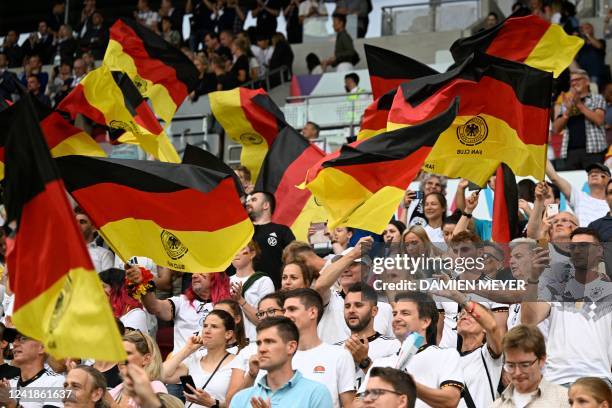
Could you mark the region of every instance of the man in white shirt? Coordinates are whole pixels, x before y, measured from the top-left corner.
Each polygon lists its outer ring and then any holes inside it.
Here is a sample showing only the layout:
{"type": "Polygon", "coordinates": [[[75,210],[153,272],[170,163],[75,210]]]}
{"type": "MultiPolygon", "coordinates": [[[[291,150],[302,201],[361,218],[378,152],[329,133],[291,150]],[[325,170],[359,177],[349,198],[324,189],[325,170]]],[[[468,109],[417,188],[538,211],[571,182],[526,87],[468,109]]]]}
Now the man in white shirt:
{"type": "MultiPolygon", "coordinates": [[[[454,349],[449,348],[445,349],[435,346],[438,312],[434,301],[429,295],[419,292],[406,292],[396,295],[393,311],[393,331],[398,340],[403,341],[412,333],[417,333],[425,338],[425,342],[407,362],[403,367],[399,367],[399,352],[395,355],[373,361],[372,367],[389,367],[402,369],[412,375],[416,385],[417,397],[415,407],[419,408],[428,407],[456,407],[459,403],[464,386],[464,377],[458,352],[454,349]]],[[[369,371],[360,390],[365,389],[364,385],[368,383],[369,371]]]]}
{"type": "Polygon", "coordinates": [[[344,319],[351,332],[351,337],[337,345],[343,346],[352,354],[356,371],[356,389],[360,387],[366,372],[373,360],[394,355],[402,344],[393,337],[385,336],[374,329],[374,319],[378,312],[377,303],[378,299],[376,291],[370,286],[362,282],[358,282],[349,287],[344,300],[344,319]]]}
{"type": "Polygon", "coordinates": [[[95,241],[96,237],[96,230],[87,214],[79,207],[74,209],[77,222],[78,223],[82,233],[95,269],[98,273],[113,267],[114,256],[112,252],[107,249],[97,245],[95,241]]]}
{"type": "Polygon", "coordinates": [[[64,381],[64,377],[50,370],[45,368],[46,355],[43,344],[20,333],[17,333],[13,342],[13,359],[12,364],[20,369],[20,376],[8,381],[8,388],[6,383],[0,383],[0,389],[6,392],[0,392],[0,405],[9,408],[38,408],[63,407],[60,396],[55,400],[51,399],[47,400],[25,400],[13,399],[18,393],[20,389],[24,395],[28,394],[27,388],[33,392],[37,389],[45,389],[45,393],[49,390],[63,390],[64,381]],[[9,386],[12,392],[7,391],[9,386]]]}
{"type": "Polygon", "coordinates": [[[347,350],[338,346],[323,343],[317,334],[317,324],[323,313],[323,307],[320,295],[312,289],[295,289],[286,293],[284,303],[285,315],[295,323],[299,331],[299,342],[298,349],[293,359],[293,368],[300,371],[304,377],[324,384],[328,389],[332,397],[334,407],[338,408],[342,406],[346,407],[351,405],[355,395],[354,385],[355,373],[353,358],[347,350]]]}
{"type": "Polygon", "coordinates": [[[567,386],[580,377],[599,377],[611,382],[612,355],[609,345],[612,334],[612,315],[610,307],[612,300],[612,284],[606,276],[602,277],[602,272],[599,267],[603,256],[603,250],[596,232],[587,228],[577,228],[572,232],[571,241],[573,245],[570,256],[572,267],[568,277],[556,287],[543,281],[540,286],[540,278],[549,261],[548,251],[536,249],[527,279],[527,292],[521,306],[521,319],[525,325],[536,325],[545,319],[549,319],[550,325],[547,341],[547,350],[548,358],[544,375],[548,381],[567,386]]]}
{"type": "Polygon", "coordinates": [[[537,328],[523,325],[519,325],[510,330],[504,338],[503,342],[504,362],[504,370],[511,375],[511,383],[493,403],[492,408],[520,408],[531,407],[536,408],[561,407],[569,407],[567,389],[558,385],[550,383],[543,378],[542,371],[547,361],[546,348],[543,336],[537,328]]]}
{"type": "MultiPolygon", "coordinates": [[[[372,237],[362,237],[354,247],[326,267],[321,270],[319,278],[315,282],[314,289],[322,296],[325,311],[318,328],[319,335],[323,341],[332,344],[346,340],[351,334],[349,329],[344,320],[344,297],[350,286],[363,280],[367,275],[369,264],[369,258],[362,257],[362,248],[370,248],[373,241],[372,237]],[[337,281],[339,283],[340,292],[333,288],[337,281]]],[[[384,335],[391,335],[393,331],[390,330],[392,310],[390,304],[383,302],[377,302],[378,312],[374,319],[374,329],[384,335]]]]}
{"type": "Polygon", "coordinates": [[[604,216],[610,211],[606,199],[606,187],[611,174],[607,166],[599,163],[595,163],[585,167],[588,174],[587,184],[590,190],[588,194],[580,190],[578,186],[573,186],[556,172],[550,161],[547,161],[546,174],[565,196],[578,219],[581,227],[586,227],[593,221],[604,216]]]}

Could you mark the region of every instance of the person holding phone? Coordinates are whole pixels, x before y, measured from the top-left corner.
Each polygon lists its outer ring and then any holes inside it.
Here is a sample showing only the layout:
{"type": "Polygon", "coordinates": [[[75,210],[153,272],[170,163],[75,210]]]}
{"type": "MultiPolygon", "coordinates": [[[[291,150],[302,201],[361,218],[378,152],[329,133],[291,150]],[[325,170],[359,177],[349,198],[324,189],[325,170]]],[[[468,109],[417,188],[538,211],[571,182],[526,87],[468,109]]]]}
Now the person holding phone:
{"type": "Polygon", "coordinates": [[[234,318],[226,311],[217,309],[210,312],[205,319],[200,335],[190,337],[185,346],[164,363],[164,378],[167,383],[175,383],[179,381],[183,384],[185,398],[187,402],[186,407],[191,408],[209,407],[216,408],[224,406],[232,372],[231,363],[236,356],[226,350],[228,343],[232,340],[235,327],[234,318]],[[194,358],[193,354],[204,346],[208,351],[202,358],[194,358]]]}

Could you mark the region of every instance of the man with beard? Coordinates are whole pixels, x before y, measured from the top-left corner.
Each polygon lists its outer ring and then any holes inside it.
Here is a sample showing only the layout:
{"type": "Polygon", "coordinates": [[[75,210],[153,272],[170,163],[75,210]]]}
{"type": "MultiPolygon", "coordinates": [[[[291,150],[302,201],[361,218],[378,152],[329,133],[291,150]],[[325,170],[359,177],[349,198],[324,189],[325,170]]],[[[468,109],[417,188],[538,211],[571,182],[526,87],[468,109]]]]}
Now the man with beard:
{"type": "Polygon", "coordinates": [[[350,287],[344,299],[344,319],[351,332],[351,337],[345,341],[337,343],[337,345],[344,345],[351,353],[355,362],[356,374],[356,390],[360,387],[366,372],[372,363],[372,360],[389,356],[395,354],[401,345],[397,339],[383,335],[374,329],[374,319],[378,312],[376,291],[370,286],[361,282],[357,282],[350,287]]]}
{"type": "Polygon", "coordinates": [[[253,193],[247,198],[246,209],[255,228],[253,239],[257,242],[261,250],[261,255],[254,265],[254,270],[263,272],[271,278],[277,290],[281,287],[281,276],[282,254],[283,250],[290,242],[295,240],[295,236],[287,226],[271,222],[275,207],[275,199],[273,195],[262,191],[258,191],[253,193]]]}
{"type": "Polygon", "coordinates": [[[106,391],[107,385],[104,375],[94,368],[86,365],[80,365],[68,371],[64,385],[65,394],[63,401],[65,408],[102,408],[106,406],[103,399],[106,391]]]}

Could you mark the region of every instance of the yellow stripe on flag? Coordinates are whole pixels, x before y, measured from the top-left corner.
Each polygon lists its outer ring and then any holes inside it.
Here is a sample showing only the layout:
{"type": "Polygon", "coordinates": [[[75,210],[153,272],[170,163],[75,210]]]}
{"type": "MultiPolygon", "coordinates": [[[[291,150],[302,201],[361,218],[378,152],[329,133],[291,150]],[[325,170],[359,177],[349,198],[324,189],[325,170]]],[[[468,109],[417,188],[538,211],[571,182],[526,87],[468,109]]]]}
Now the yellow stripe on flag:
{"type": "Polygon", "coordinates": [[[250,170],[252,180],[257,180],[260,169],[269,147],[265,139],[255,130],[245,114],[242,106],[240,94],[240,88],[236,88],[228,91],[219,91],[209,94],[209,99],[212,112],[223,128],[233,141],[242,145],[240,163],[250,170]]]}
{"type": "Polygon", "coordinates": [[[164,229],[152,221],[127,218],[105,224],[98,230],[105,240],[122,259],[128,259],[136,254],[143,254],[146,247],[146,255],[159,265],[183,272],[220,272],[226,269],[235,254],[234,247],[243,248],[251,241],[254,230],[253,225],[248,218],[236,224],[214,231],[181,231],[164,229]],[[163,234],[164,230],[170,233],[176,238],[171,244],[177,246],[168,251],[169,242],[163,239],[169,234],[163,234]],[[245,237],[239,245],[233,245],[237,237],[245,237]],[[148,237],[149,241],[143,242],[141,237],[148,237]],[[227,246],[228,241],[232,243],[231,247],[227,246]],[[196,256],[204,253],[206,257],[196,256]],[[207,251],[200,251],[204,246],[207,251]]]}
{"type": "Polygon", "coordinates": [[[376,130],[368,129],[364,129],[360,130],[357,136],[357,141],[367,139],[386,132],[388,128],[384,128],[382,129],[376,130]]]}
{"type": "Polygon", "coordinates": [[[552,23],[524,62],[526,65],[546,71],[552,71],[555,79],[569,66],[585,42],[582,38],[572,35],[567,35],[561,26],[552,23]]]}
{"type": "Polygon", "coordinates": [[[26,336],[45,340],[45,350],[57,359],[79,356],[83,358],[105,361],[123,361],[127,358],[111,308],[96,272],[82,268],[75,268],[40,295],[14,312],[12,322],[26,336]]]}
{"type": "Polygon", "coordinates": [[[370,191],[350,175],[336,168],[329,167],[321,170],[315,179],[306,186],[313,194],[318,202],[326,209],[328,216],[328,226],[330,230],[338,226],[347,226],[362,229],[376,233],[381,233],[385,229],[397,208],[405,193],[402,189],[391,186],[386,186],[374,193],[370,191]]]}
{"type": "Polygon", "coordinates": [[[312,223],[323,222],[327,221],[328,216],[323,206],[317,205],[316,201],[312,195],[311,195],[309,199],[298,216],[290,227],[297,240],[301,241],[308,242],[308,231],[312,223]]]}
{"type": "Polygon", "coordinates": [[[131,56],[124,52],[120,43],[110,38],[103,61],[103,64],[107,66],[112,70],[122,71],[128,74],[143,96],[150,99],[156,114],[168,124],[170,123],[178,107],[176,105],[165,87],[139,76],[136,66],[131,56]]]}
{"type": "MultiPolygon", "coordinates": [[[[484,185],[490,176],[494,174],[502,159],[513,171],[516,175],[523,176],[532,175],[541,181],[544,177],[547,145],[538,145],[524,144],[518,137],[516,131],[503,121],[490,115],[480,114],[479,116],[485,120],[488,128],[488,134],[482,142],[473,146],[467,146],[461,143],[457,135],[457,128],[473,118],[473,116],[457,116],[452,126],[442,133],[425,161],[423,169],[428,172],[444,175],[455,178],[463,177],[479,185],[484,185]]],[[[402,127],[401,125],[393,124],[393,126],[402,127]]]]}
{"type": "Polygon", "coordinates": [[[64,140],[50,150],[52,157],[59,157],[71,155],[81,155],[101,157],[106,157],[106,154],[102,148],[85,132],[80,132],[64,140]]]}

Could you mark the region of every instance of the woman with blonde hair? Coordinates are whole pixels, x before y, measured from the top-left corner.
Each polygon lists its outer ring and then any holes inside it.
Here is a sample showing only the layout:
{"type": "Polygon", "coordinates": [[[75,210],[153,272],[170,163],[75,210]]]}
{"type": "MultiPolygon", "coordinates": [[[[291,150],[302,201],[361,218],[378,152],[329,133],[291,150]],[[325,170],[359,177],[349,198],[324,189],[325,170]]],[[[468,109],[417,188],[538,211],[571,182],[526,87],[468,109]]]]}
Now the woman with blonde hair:
{"type": "Polygon", "coordinates": [[[139,367],[143,368],[151,383],[151,386],[156,393],[168,393],[165,385],[161,382],[162,370],[162,360],[160,351],[155,341],[147,334],[135,330],[125,334],[122,339],[128,357],[126,362],[119,365],[120,374],[125,381],[109,391],[110,395],[117,406],[135,408],[140,407],[130,392],[125,392],[124,387],[127,374],[127,364],[133,364],[139,367]]]}

